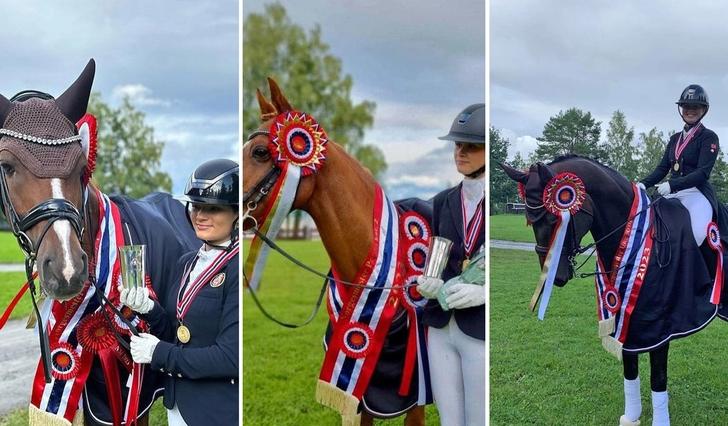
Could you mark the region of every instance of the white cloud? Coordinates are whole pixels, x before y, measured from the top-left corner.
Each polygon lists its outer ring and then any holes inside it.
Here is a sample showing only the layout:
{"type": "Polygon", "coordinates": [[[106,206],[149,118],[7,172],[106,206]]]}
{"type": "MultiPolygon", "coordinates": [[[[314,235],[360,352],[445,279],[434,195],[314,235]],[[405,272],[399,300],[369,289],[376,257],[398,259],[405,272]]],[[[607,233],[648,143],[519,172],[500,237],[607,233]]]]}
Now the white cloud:
{"type": "Polygon", "coordinates": [[[141,84],[127,84],[125,85],[117,86],[112,89],[112,96],[115,100],[120,101],[125,98],[128,98],[134,105],[141,106],[157,106],[168,107],[172,105],[172,101],[157,98],[152,96],[152,91],[147,87],[141,84]]]}

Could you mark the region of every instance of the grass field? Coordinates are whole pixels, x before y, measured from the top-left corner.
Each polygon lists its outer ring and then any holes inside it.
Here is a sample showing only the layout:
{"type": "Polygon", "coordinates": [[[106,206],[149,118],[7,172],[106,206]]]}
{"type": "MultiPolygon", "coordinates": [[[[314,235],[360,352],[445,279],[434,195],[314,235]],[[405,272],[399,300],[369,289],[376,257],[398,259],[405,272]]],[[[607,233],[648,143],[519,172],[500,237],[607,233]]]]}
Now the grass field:
{"type": "Polygon", "coordinates": [[[0,233],[0,263],[23,263],[24,259],[23,253],[18,246],[16,239],[10,232],[5,231],[0,233]]]}
{"type": "MultiPolygon", "coordinates": [[[[593,279],[579,279],[554,290],[545,320],[541,322],[526,309],[539,275],[538,264],[535,253],[512,250],[491,250],[490,311],[490,425],[536,425],[615,425],[623,411],[622,364],[603,350],[597,335],[593,279]]],[[[728,368],[728,353],[725,343],[728,339],[728,324],[716,319],[705,331],[671,343],[668,388],[670,395],[670,411],[673,425],[728,425],[728,382],[724,373],[728,368]]],[[[651,424],[651,414],[648,356],[642,355],[640,363],[643,413],[642,424],[651,424]]]]}
{"type": "MultiPolygon", "coordinates": [[[[315,387],[323,356],[322,337],[326,328],[327,314],[324,305],[312,324],[295,330],[284,328],[265,318],[245,290],[243,316],[243,418],[245,426],[276,425],[340,425],[340,416],[335,412],[317,403],[314,397],[315,387]]],[[[323,280],[300,269],[275,253],[270,256],[260,289],[260,301],[273,315],[286,322],[302,323],[312,309],[323,280]]],[[[321,242],[281,242],[281,246],[302,261],[320,271],[328,271],[329,261],[321,242]]],[[[434,406],[428,406],[427,411],[427,425],[438,425],[439,421],[434,406]]],[[[375,422],[382,425],[401,425],[402,419],[375,422]]]]}
{"type": "MultiPolygon", "coordinates": [[[[523,242],[535,242],[533,230],[530,226],[526,226],[526,220],[524,215],[520,214],[502,214],[489,217],[490,238],[494,240],[501,240],[523,242]]],[[[590,233],[582,239],[582,245],[586,245],[594,241],[590,233]]]]}

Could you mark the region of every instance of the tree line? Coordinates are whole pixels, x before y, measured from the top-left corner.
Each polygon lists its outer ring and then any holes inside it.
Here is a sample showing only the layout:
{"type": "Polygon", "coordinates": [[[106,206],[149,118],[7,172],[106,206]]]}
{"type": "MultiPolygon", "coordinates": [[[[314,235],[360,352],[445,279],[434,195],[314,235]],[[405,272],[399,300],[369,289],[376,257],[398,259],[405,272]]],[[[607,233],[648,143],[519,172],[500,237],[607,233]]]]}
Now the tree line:
{"type": "MultiPolygon", "coordinates": [[[[589,113],[573,107],[551,117],[545,125],[538,142],[537,149],[526,158],[518,151],[512,159],[508,159],[508,149],[512,142],[494,127],[489,128],[490,144],[490,207],[492,213],[504,212],[506,202],[519,201],[516,184],[509,179],[497,165],[501,162],[506,162],[515,168],[526,169],[532,164],[539,161],[548,162],[561,155],[576,154],[592,158],[616,170],[633,182],[645,177],[652,171],[661,159],[672,131],[664,132],[654,128],[636,135],[633,126],[629,126],[625,114],[618,110],[613,113],[606,129],[606,137],[602,139],[602,124],[589,113]]],[[[721,152],[712,173],[711,180],[720,200],[728,202],[728,166],[721,152]]]]}

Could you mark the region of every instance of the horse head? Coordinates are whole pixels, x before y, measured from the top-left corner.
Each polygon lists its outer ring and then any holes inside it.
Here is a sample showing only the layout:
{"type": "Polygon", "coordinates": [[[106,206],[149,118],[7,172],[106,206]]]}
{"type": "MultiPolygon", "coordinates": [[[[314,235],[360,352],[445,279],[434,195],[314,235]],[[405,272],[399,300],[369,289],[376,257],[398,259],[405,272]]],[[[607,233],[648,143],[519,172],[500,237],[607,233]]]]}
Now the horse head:
{"type": "Polygon", "coordinates": [[[83,146],[75,123],[85,115],[95,71],[95,63],[91,59],[76,81],[61,95],[55,99],[49,95],[34,91],[22,92],[10,100],[0,95],[0,191],[3,212],[30,264],[36,263],[43,291],[51,298],[66,300],[80,293],[88,277],[88,260],[81,244],[84,227],[84,219],[86,183],[84,177],[87,165],[87,146],[83,146]]]}
{"type": "MultiPolygon", "coordinates": [[[[525,196],[524,202],[526,206],[526,219],[533,229],[536,242],[536,251],[539,257],[541,267],[543,267],[558,224],[559,218],[547,208],[546,194],[549,185],[561,170],[556,170],[550,166],[539,162],[531,166],[527,172],[516,169],[506,164],[500,164],[501,167],[510,178],[522,185],[522,189],[525,196]]],[[[586,194],[583,204],[573,215],[567,228],[563,246],[559,259],[558,267],[554,282],[558,286],[563,286],[574,276],[574,268],[573,261],[582,239],[591,228],[593,221],[593,205],[590,195],[586,194]]]]}
{"type": "MultiPolygon", "coordinates": [[[[260,90],[255,91],[260,108],[260,116],[261,124],[258,129],[249,135],[247,141],[243,146],[243,204],[245,209],[242,229],[246,230],[257,225],[266,207],[267,195],[272,187],[277,181],[281,171],[276,164],[274,157],[274,153],[270,144],[270,127],[278,115],[294,110],[278,85],[272,78],[268,78],[271,97],[271,101],[267,100],[260,90]]],[[[292,208],[301,208],[311,196],[314,186],[315,175],[311,175],[300,182],[292,208]]]]}

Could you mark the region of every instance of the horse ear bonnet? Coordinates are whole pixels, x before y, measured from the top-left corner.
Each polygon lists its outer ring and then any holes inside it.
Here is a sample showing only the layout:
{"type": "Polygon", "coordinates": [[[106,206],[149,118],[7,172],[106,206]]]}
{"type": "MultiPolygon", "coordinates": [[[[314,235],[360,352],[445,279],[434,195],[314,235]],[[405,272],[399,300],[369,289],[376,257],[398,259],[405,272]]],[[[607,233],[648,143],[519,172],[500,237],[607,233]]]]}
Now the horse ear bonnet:
{"type": "MultiPolygon", "coordinates": [[[[25,96],[12,103],[7,112],[2,128],[32,137],[49,140],[58,140],[78,135],[75,123],[85,112],[87,105],[94,73],[94,64],[92,59],[76,82],[56,101],[42,96],[25,96]],[[82,111],[81,115],[76,117],[82,111]]],[[[0,139],[0,151],[7,150],[17,157],[28,170],[39,178],[67,178],[75,168],[77,158],[84,157],[81,143],[77,141],[60,145],[51,145],[34,142],[4,134],[0,139]]]]}

